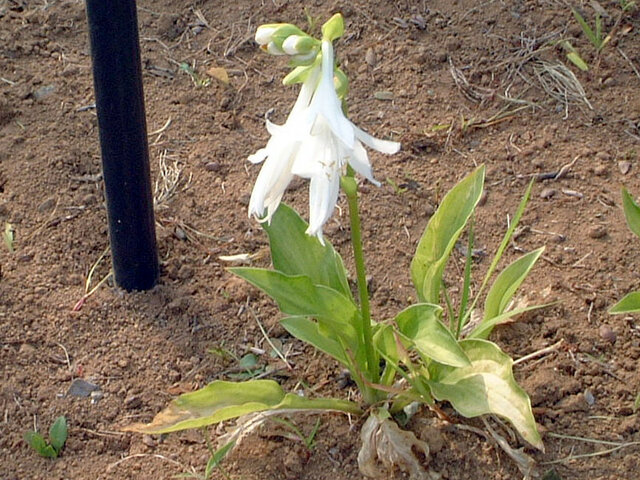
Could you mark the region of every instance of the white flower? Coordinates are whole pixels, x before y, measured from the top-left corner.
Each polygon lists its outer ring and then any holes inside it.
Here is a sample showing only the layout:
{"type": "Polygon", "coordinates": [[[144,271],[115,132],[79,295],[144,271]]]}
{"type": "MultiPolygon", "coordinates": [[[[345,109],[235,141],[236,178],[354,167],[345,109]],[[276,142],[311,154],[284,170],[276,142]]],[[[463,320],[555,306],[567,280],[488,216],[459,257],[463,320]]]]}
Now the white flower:
{"type": "Polygon", "coordinates": [[[340,179],[347,163],[357,172],[373,183],[379,185],[373,177],[372,170],[364,144],[383,153],[392,154],[399,150],[400,143],[377,139],[369,135],[350,122],[345,116],[334,86],[334,62],[332,42],[323,39],[322,46],[322,65],[313,67],[303,84],[297,100],[284,125],[280,126],[267,121],[267,128],[271,136],[265,148],[259,150],[248,158],[253,163],[265,162],[256,181],[249,204],[249,214],[269,222],[294,175],[310,179],[309,205],[310,209],[308,235],[316,235],[322,242],[322,227],[331,216],[335,207],[339,193],[340,179]]]}

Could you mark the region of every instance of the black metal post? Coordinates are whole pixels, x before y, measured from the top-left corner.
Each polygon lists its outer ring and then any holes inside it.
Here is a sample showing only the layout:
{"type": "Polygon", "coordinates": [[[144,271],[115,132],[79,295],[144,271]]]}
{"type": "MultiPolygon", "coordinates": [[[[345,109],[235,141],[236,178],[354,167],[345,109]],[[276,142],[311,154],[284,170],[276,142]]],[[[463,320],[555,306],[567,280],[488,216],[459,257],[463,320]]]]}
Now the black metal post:
{"type": "Polygon", "coordinates": [[[116,284],[128,291],[151,289],[156,283],[159,272],[157,253],[146,127],[136,9],[135,0],[86,0],[93,68],[95,93],[106,195],[113,267],[116,284]]]}

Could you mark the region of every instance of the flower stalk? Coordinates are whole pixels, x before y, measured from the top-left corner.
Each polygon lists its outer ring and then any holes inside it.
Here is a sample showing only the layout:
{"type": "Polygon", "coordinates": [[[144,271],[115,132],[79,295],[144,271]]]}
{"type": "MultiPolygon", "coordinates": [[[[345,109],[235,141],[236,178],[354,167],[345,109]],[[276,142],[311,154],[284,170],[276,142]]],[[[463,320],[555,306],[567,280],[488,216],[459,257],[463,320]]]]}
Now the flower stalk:
{"type": "MultiPolygon", "coordinates": [[[[362,339],[367,361],[367,379],[373,384],[379,383],[380,377],[379,361],[373,343],[369,294],[366,276],[366,269],[362,242],[361,229],[358,201],[358,191],[353,169],[347,166],[347,175],[341,178],[341,185],[347,197],[350,221],[351,236],[357,279],[357,283],[362,323],[361,327],[362,339]]],[[[371,404],[377,401],[378,393],[368,385],[363,393],[365,403],[371,404]]]]}

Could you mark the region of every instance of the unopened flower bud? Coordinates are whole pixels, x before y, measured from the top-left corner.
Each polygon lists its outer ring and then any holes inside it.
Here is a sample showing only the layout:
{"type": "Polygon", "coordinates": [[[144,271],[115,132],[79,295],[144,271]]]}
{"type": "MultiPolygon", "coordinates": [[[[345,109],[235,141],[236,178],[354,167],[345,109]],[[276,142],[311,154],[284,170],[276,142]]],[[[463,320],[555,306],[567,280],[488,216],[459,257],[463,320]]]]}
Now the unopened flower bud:
{"type": "Polygon", "coordinates": [[[282,42],[282,50],[289,55],[305,55],[311,53],[318,45],[318,41],[309,36],[305,35],[290,35],[282,42]]]}
{"type": "Polygon", "coordinates": [[[273,40],[273,33],[283,24],[265,24],[257,28],[255,35],[255,41],[261,46],[265,46],[273,40]]]}
{"type": "Polygon", "coordinates": [[[270,54],[275,55],[286,55],[284,51],[282,51],[274,41],[272,41],[262,47],[265,50],[270,54]]]}
{"type": "Polygon", "coordinates": [[[334,71],[334,84],[336,92],[338,96],[343,101],[348,92],[349,84],[348,79],[345,73],[341,69],[337,68],[334,71]]]}

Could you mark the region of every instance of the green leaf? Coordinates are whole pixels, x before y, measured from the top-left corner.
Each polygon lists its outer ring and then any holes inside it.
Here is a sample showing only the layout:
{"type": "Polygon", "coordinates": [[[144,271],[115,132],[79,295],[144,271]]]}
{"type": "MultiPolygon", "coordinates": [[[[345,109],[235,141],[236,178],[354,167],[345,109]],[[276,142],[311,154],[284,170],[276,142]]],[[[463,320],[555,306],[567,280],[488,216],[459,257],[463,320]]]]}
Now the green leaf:
{"type": "Polygon", "coordinates": [[[588,71],[589,67],[587,63],[583,60],[577,51],[574,50],[569,52],[566,55],[569,60],[581,70],[584,71],[588,71]]]}
{"type": "Polygon", "coordinates": [[[305,317],[288,317],[281,320],[280,322],[284,329],[293,336],[311,345],[335,359],[343,365],[348,366],[348,361],[343,349],[339,342],[321,333],[319,325],[315,322],[305,317]]]}
{"type": "Polygon", "coordinates": [[[208,461],[205,470],[205,479],[209,478],[214,468],[216,468],[231,450],[232,450],[236,443],[235,440],[227,443],[215,451],[208,461]]]}
{"type": "Polygon", "coordinates": [[[610,314],[615,314],[636,313],[640,312],[640,291],[636,291],[628,294],[621,300],[608,310],[610,314]]]}
{"type": "Polygon", "coordinates": [[[622,190],[622,196],[623,208],[626,220],[628,225],[630,229],[636,236],[640,237],[640,208],[631,195],[624,187],[622,190]]]}
{"type": "Polygon", "coordinates": [[[513,317],[529,311],[544,308],[553,305],[558,302],[551,302],[546,304],[536,305],[510,310],[499,315],[482,322],[474,328],[474,330],[466,336],[468,338],[487,339],[494,327],[507,322],[513,317]]]}
{"type": "Polygon", "coordinates": [[[258,358],[255,354],[251,353],[249,353],[245,355],[238,361],[238,366],[245,369],[250,369],[255,368],[258,364],[258,358]]]}
{"type": "Polygon", "coordinates": [[[24,434],[24,438],[31,448],[32,448],[41,456],[45,458],[56,458],[57,454],[56,450],[50,445],[48,445],[42,436],[38,433],[34,431],[29,431],[24,434]]]}
{"type": "Polygon", "coordinates": [[[293,394],[285,394],[280,385],[273,380],[251,380],[240,383],[215,381],[200,390],[182,395],[172,401],[165,410],[157,414],[150,424],[136,424],[126,427],[125,431],[153,434],[167,433],[210,425],[256,412],[267,411],[316,410],[338,411],[360,415],[361,411],[356,403],[337,399],[311,399],[293,394]]]}
{"type": "Polygon", "coordinates": [[[533,266],[544,250],[544,246],[540,248],[522,256],[507,267],[498,275],[487,295],[485,302],[484,311],[483,322],[500,315],[504,312],[516,291],[527,276],[533,266]]]}
{"type": "Polygon", "coordinates": [[[516,382],[513,376],[511,358],[500,350],[498,346],[488,341],[472,339],[460,341],[460,344],[472,364],[466,367],[452,367],[434,364],[430,367],[431,379],[427,381],[435,398],[441,401],[448,400],[460,414],[470,418],[486,414],[495,414],[506,418],[522,436],[528,442],[539,449],[543,450],[542,440],[537,430],[528,395],[516,382]]]}
{"type": "Polygon", "coordinates": [[[584,33],[595,48],[598,49],[600,48],[601,40],[602,39],[598,38],[591,28],[579,12],[574,8],[572,8],[573,15],[574,15],[584,33]]]}
{"type": "Polygon", "coordinates": [[[275,299],[281,311],[287,315],[316,317],[322,325],[335,330],[348,339],[352,345],[355,340],[355,331],[351,322],[358,315],[358,310],[353,301],[337,291],[321,285],[314,285],[308,276],[290,276],[277,271],[256,268],[242,267],[236,267],[229,270],[235,274],[243,278],[275,299]]]}
{"type": "Polygon", "coordinates": [[[421,354],[443,364],[462,367],[470,365],[469,360],[448,328],[444,325],[440,319],[442,308],[432,304],[416,304],[409,307],[397,315],[395,319],[401,333],[412,341],[417,351],[421,354]]]}
{"type": "Polygon", "coordinates": [[[483,188],[485,168],[481,166],[456,185],[443,199],[437,211],[431,218],[419,243],[414,257],[411,263],[411,275],[420,302],[439,304],[440,292],[443,272],[450,253],[480,198],[483,188]]]}
{"type": "Polygon", "coordinates": [[[54,422],[51,426],[49,430],[49,441],[51,445],[58,454],[63,447],[67,439],[68,433],[68,428],[66,418],[63,416],[59,416],[54,422]]]}
{"type": "Polygon", "coordinates": [[[340,292],[351,299],[352,297],[347,278],[347,274],[342,259],[327,240],[323,246],[315,236],[310,236],[305,233],[308,225],[293,209],[281,203],[272,219],[271,224],[263,223],[263,227],[268,235],[274,269],[291,276],[304,275],[310,278],[313,284],[326,286],[340,292]]]}

